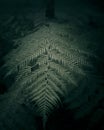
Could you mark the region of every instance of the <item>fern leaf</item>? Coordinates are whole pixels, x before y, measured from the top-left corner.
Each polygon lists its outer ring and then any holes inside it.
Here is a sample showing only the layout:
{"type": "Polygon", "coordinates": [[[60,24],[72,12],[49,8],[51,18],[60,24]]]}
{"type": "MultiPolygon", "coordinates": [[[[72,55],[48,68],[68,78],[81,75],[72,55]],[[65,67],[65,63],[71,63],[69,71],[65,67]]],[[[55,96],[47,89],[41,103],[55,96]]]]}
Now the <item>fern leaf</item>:
{"type": "MultiPolygon", "coordinates": [[[[42,115],[43,121],[44,126],[46,122],[48,118],[48,117],[52,111],[61,105],[62,101],[62,97],[63,98],[66,96],[67,92],[71,91],[74,88],[78,87],[78,82],[80,79],[80,77],[86,76],[86,69],[89,68],[93,69],[91,62],[90,57],[94,57],[93,55],[80,50],[73,47],[73,48],[68,45],[68,43],[64,43],[68,46],[63,45],[63,40],[59,43],[56,37],[56,39],[52,41],[52,38],[48,35],[46,39],[46,34],[42,40],[42,42],[39,42],[39,40],[37,40],[39,34],[37,33],[35,37],[31,36],[32,38],[36,39],[36,43],[32,42],[26,46],[25,47],[25,43],[21,48],[22,48],[18,54],[14,54],[14,62],[13,59],[9,60],[6,64],[6,66],[10,68],[6,75],[10,76],[12,73],[16,72],[16,78],[14,86],[20,87],[23,89],[23,93],[25,98],[28,99],[27,105],[32,104],[35,111],[35,108],[41,117],[42,115]],[[19,55],[20,59],[19,61],[18,57],[16,60],[17,55],[19,55]],[[29,47],[32,51],[30,53],[29,47]]],[[[45,33],[43,29],[42,31],[45,33]]],[[[41,31],[40,34],[41,36],[41,31]]]]}

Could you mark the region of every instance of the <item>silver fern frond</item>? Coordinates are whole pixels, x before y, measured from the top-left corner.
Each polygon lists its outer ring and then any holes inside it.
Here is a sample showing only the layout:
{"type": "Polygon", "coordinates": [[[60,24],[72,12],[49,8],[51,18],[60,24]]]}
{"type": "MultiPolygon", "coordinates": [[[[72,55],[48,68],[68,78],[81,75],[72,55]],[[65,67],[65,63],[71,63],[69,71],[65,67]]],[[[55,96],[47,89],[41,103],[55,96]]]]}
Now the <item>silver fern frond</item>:
{"type": "Polygon", "coordinates": [[[50,31],[50,30],[46,31],[47,29],[45,26],[43,29],[39,31],[34,34],[31,34],[30,37],[26,37],[26,39],[22,39],[23,45],[20,46],[21,49],[13,52],[8,56],[6,58],[7,61],[5,67],[9,68],[7,74],[6,72],[5,78],[9,77],[11,75],[15,72],[16,74],[16,78],[13,87],[15,89],[21,88],[21,91],[23,91],[24,98],[27,99],[25,103],[28,105],[32,104],[32,108],[43,118],[43,123],[45,126],[48,117],[52,111],[61,105],[62,105],[62,100],[67,94],[69,92],[77,87],[80,80],[82,80],[84,76],[88,76],[87,70],[92,69],[93,65],[90,58],[95,57],[96,56],[85,51],[80,50],[75,47],[70,46],[70,44],[65,41],[63,43],[63,38],[51,32],[50,31]],[[54,35],[54,40],[51,36],[51,33],[53,37],[54,35]],[[9,58],[12,57],[11,59],[9,58]]]}

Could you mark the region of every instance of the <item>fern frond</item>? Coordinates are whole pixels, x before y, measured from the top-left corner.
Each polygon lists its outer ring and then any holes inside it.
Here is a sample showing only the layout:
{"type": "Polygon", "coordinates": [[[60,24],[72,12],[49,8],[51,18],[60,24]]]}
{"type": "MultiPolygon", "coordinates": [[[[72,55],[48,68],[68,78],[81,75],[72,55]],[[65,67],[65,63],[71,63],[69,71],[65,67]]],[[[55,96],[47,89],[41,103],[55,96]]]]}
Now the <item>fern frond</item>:
{"type": "MultiPolygon", "coordinates": [[[[7,77],[11,75],[15,72],[17,73],[14,87],[15,86],[23,88],[23,93],[25,98],[29,100],[26,103],[27,105],[32,104],[34,109],[38,112],[40,116],[42,116],[44,124],[45,124],[47,120],[50,113],[59,107],[62,102],[61,101],[66,95],[66,94],[74,88],[78,87],[78,83],[82,77],[87,76],[86,71],[87,73],[87,68],[93,69],[93,64],[91,64],[91,60],[90,57],[95,57],[91,54],[85,52],[75,48],[76,47],[70,47],[67,42],[66,45],[68,46],[63,45],[63,41],[59,42],[58,41],[56,37],[56,39],[52,41],[52,39],[48,34],[48,38],[44,37],[42,42],[39,42],[39,40],[37,40],[38,36],[38,34],[36,34],[37,37],[33,37],[34,35],[30,37],[35,38],[37,39],[35,40],[37,41],[29,43],[32,45],[23,46],[21,47],[21,51],[16,54],[14,54],[14,62],[11,58],[11,60],[7,62],[6,67],[10,68],[6,75],[7,77]],[[30,47],[32,51],[29,50],[30,47]],[[20,55],[20,59],[19,61],[19,57],[20,55]]],[[[43,30],[42,31],[45,33],[43,30]]],[[[40,34],[41,36],[41,31],[40,34]]]]}

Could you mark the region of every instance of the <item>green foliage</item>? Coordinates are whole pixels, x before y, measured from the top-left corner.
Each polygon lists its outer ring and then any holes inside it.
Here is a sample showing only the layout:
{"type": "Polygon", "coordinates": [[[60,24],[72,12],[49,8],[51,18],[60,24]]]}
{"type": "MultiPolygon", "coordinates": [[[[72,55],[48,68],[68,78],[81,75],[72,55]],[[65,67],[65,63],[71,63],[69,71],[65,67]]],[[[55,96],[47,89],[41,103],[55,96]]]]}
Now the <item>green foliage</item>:
{"type": "MultiPolygon", "coordinates": [[[[86,78],[88,78],[89,74],[93,74],[94,66],[92,59],[94,60],[98,59],[96,56],[91,53],[86,52],[79,49],[74,46],[72,46],[63,39],[65,38],[60,35],[58,35],[57,30],[61,31],[57,24],[53,26],[53,24],[51,23],[53,27],[53,32],[52,32],[45,26],[40,30],[22,39],[21,40],[21,44],[22,43],[17,49],[12,51],[9,55],[5,57],[6,63],[6,64],[2,67],[7,69],[7,71],[4,79],[8,79],[11,75],[15,75],[15,81],[11,89],[15,92],[15,99],[19,98],[21,92],[22,92],[22,96],[27,101],[21,100],[21,102],[25,102],[26,105],[30,107],[34,112],[35,113],[43,118],[43,123],[44,127],[50,114],[56,109],[62,105],[63,101],[71,91],[80,87],[81,81],[86,78]],[[51,36],[52,34],[53,38],[51,36]]],[[[64,29],[62,33],[64,33],[64,29]]]]}

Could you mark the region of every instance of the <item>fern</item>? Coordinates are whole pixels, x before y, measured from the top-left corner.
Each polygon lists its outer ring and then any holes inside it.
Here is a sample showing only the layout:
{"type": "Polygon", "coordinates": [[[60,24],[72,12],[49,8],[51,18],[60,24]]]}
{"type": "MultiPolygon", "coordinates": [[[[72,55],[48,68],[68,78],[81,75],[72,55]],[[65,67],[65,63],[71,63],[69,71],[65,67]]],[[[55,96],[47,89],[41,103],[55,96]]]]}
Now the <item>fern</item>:
{"type": "Polygon", "coordinates": [[[38,113],[43,119],[43,123],[44,127],[51,112],[58,108],[62,104],[62,100],[67,94],[69,92],[74,89],[78,87],[79,82],[83,77],[88,75],[88,71],[86,70],[93,69],[93,64],[91,64],[91,59],[89,58],[96,58],[95,55],[89,53],[70,46],[66,41],[65,46],[63,43],[63,39],[60,37],[53,35],[54,36],[55,36],[53,41],[49,33],[46,38],[46,28],[45,26],[44,28],[34,34],[32,34],[28,37],[21,40],[22,43],[23,41],[23,45],[20,46],[21,50],[17,49],[15,53],[15,51],[9,54],[5,59],[7,61],[5,65],[3,66],[9,71],[5,74],[5,78],[9,77],[15,73],[16,75],[15,82],[12,88],[21,89],[23,92],[25,99],[27,99],[25,103],[28,105],[32,104],[32,109],[38,113]],[[30,41],[30,37],[31,39],[33,41],[30,41]]]}

